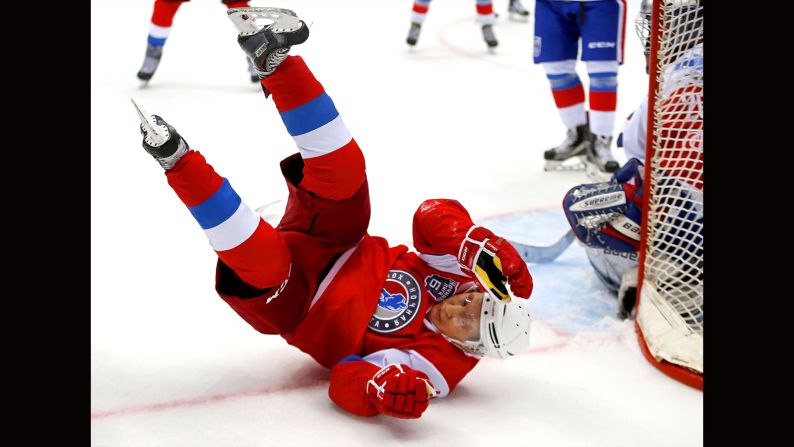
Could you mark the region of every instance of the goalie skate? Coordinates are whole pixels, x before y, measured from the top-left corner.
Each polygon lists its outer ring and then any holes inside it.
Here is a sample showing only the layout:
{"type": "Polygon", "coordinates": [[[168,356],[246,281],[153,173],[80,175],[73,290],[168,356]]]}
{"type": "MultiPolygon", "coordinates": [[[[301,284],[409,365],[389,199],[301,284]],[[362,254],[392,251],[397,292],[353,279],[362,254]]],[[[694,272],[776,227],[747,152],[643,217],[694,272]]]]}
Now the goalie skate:
{"type": "Polygon", "coordinates": [[[292,11],[288,9],[265,7],[249,7],[247,8],[234,8],[227,11],[228,16],[238,30],[238,43],[252,62],[255,70],[260,79],[270,75],[285,58],[291,47],[305,42],[309,35],[309,30],[306,24],[292,11]]]}

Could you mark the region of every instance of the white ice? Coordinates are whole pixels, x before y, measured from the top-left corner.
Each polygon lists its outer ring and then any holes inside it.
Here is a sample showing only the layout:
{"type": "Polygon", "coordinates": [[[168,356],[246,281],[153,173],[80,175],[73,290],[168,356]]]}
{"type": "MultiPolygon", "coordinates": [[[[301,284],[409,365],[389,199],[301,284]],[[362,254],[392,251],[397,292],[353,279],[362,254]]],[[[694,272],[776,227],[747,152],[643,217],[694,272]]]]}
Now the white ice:
{"type": "MultiPolygon", "coordinates": [[[[591,271],[581,247],[573,246],[552,265],[529,265],[534,277],[532,347],[509,361],[483,360],[447,399],[435,401],[421,419],[357,418],[337,408],[327,397],[328,371],[280,338],[256,333],[214,293],[215,255],[198,225],[168,186],[161,168],[141,147],[137,116],[128,98],[170,122],[230,182],[247,203],[255,207],[286,197],[277,162],[296,150],[273,105],[248,78],[244,56],[236,44],[236,33],[219,0],[194,0],[180,7],[158,71],[147,88],[141,89],[135,74],[143,58],[153,1],[145,0],[93,0],[91,15],[92,294],[91,299],[91,437],[94,446],[309,446],[404,445],[443,446],[678,446],[703,445],[703,394],[661,374],[643,358],[631,322],[614,319],[615,303],[591,271]]],[[[506,0],[496,0],[498,50],[489,55],[474,19],[475,0],[434,0],[417,46],[410,50],[404,41],[409,25],[411,0],[284,0],[267,4],[253,0],[251,6],[279,6],[295,10],[311,27],[311,38],[291,52],[303,57],[328,92],[365,154],[373,207],[369,233],[386,237],[394,244],[411,242],[411,214],[426,197],[458,198],[478,221],[505,235],[536,244],[551,244],[567,230],[559,203],[569,187],[589,181],[583,173],[544,173],[541,152],[562,140],[564,133],[543,71],[532,63],[532,23],[508,21],[506,0]]],[[[644,94],[647,82],[641,48],[632,26],[640,1],[629,0],[624,63],[620,70],[616,133],[644,94]]],[[[535,2],[523,1],[532,12],[535,2]]]]}

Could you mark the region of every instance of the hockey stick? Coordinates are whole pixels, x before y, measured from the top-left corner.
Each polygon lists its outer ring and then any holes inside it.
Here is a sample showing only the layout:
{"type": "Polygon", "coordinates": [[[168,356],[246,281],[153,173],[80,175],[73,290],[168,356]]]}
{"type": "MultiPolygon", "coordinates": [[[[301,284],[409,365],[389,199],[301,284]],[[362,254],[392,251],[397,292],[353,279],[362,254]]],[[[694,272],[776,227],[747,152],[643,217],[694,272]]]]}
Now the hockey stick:
{"type": "Polygon", "coordinates": [[[518,252],[524,261],[528,263],[548,263],[553,261],[566,250],[575,238],[573,231],[569,230],[563,237],[551,246],[535,246],[509,241],[518,252]]]}

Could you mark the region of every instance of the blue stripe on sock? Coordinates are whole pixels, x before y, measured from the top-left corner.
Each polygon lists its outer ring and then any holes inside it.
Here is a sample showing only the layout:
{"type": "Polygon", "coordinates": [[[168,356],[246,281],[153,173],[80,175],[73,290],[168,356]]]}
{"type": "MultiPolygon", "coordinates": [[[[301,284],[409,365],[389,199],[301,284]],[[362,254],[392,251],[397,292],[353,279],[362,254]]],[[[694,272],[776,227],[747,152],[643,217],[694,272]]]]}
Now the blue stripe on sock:
{"type": "Polygon", "coordinates": [[[588,73],[589,78],[602,78],[613,77],[617,77],[617,73],[615,72],[601,72],[597,73],[588,73]]]}
{"type": "Polygon", "coordinates": [[[558,84],[552,84],[552,90],[563,90],[571,88],[582,84],[581,83],[578,79],[575,80],[570,82],[557,85],[558,84]]]}
{"type": "Polygon", "coordinates": [[[148,38],[148,42],[150,45],[159,46],[163,46],[166,41],[166,38],[160,38],[149,35],[148,38]]]}
{"type": "Polygon", "coordinates": [[[336,118],[339,114],[331,98],[324,92],[321,95],[301,106],[289,111],[280,113],[282,119],[288,131],[291,136],[301,135],[316,129],[326,124],[336,118]]]}
{"type": "Polygon", "coordinates": [[[202,229],[207,229],[212,228],[222,223],[232,216],[239,207],[242,199],[236,194],[225,177],[221,186],[217,192],[204,202],[198,205],[188,208],[192,215],[198,222],[202,229]]]}
{"type": "Polygon", "coordinates": [[[571,88],[582,84],[577,74],[573,73],[563,73],[561,74],[547,74],[547,78],[549,79],[551,86],[552,90],[562,90],[571,88]]]}

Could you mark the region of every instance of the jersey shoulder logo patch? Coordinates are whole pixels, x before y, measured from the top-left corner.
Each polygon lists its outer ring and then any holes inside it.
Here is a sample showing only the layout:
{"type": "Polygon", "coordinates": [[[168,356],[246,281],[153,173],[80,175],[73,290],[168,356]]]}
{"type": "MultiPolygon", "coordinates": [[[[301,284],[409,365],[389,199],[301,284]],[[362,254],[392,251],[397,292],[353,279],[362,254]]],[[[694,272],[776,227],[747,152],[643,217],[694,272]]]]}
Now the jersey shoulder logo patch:
{"type": "Polygon", "coordinates": [[[424,284],[426,289],[436,302],[440,302],[448,298],[454,294],[460,283],[453,279],[441,276],[437,274],[431,274],[425,278],[424,284]]]}
{"type": "Polygon", "coordinates": [[[380,295],[376,309],[368,325],[369,329],[381,333],[389,333],[397,331],[410,323],[416,316],[421,306],[422,294],[421,286],[413,275],[401,270],[391,270],[388,274],[380,295]]]}

